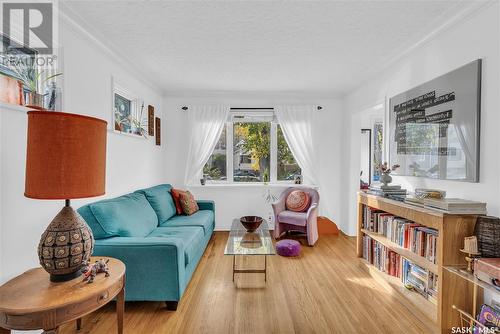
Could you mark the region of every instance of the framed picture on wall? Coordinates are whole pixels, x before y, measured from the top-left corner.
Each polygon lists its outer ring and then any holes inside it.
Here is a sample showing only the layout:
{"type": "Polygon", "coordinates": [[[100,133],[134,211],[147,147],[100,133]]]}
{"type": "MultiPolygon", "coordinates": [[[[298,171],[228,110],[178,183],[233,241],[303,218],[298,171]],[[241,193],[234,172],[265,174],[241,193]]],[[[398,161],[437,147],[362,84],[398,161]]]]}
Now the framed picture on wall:
{"type": "Polygon", "coordinates": [[[147,138],[148,128],[148,118],[146,113],[144,110],[144,104],[142,100],[120,85],[113,81],[112,104],[113,108],[112,117],[113,130],[116,132],[133,136],[147,138]]]}
{"type": "Polygon", "coordinates": [[[479,147],[480,115],[481,81],[481,60],[479,59],[423,84],[391,98],[389,110],[389,157],[390,165],[398,164],[402,167],[394,174],[441,179],[474,182],[479,182],[479,147]]]}

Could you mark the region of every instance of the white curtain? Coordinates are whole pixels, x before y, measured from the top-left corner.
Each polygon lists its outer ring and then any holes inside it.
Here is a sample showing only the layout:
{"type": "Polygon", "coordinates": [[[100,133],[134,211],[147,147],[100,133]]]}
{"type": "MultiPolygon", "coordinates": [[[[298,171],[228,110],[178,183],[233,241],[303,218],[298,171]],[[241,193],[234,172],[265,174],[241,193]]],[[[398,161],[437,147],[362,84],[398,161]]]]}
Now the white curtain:
{"type": "Polygon", "coordinates": [[[318,162],[318,150],[315,144],[313,126],[315,125],[317,112],[316,106],[284,105],[275,107],[276,117],[280,125],[286,140],[294,157],[301,169],[304,180],[305,181],[314,185],[319,185],[318,162]]]}
{"type": "Polygon", "coordinates": [[[202,106],[193,106],[188,109],[188,122],[190,130],[190,143],[188,153],[185,175],[185,185],[194,184],[197,179],[202,175],[203,168],[213,151],[221,134],[229,113],[229,106],[221,105],[206,105],[202,106]]]}

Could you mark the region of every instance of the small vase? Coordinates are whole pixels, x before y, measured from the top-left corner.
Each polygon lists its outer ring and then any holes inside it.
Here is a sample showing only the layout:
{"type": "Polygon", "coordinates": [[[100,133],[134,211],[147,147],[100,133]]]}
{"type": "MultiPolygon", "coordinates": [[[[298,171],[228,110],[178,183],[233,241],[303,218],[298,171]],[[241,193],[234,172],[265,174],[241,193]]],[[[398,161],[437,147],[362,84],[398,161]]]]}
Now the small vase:
{"type": "Polygon", "coordinates": [[[386,186],[390,183],[392,182],[392,178],[390,174],[386,173],[382,173],[381,177],[380,179],[382,183],[383,183],[385,187],[386,186]]]}

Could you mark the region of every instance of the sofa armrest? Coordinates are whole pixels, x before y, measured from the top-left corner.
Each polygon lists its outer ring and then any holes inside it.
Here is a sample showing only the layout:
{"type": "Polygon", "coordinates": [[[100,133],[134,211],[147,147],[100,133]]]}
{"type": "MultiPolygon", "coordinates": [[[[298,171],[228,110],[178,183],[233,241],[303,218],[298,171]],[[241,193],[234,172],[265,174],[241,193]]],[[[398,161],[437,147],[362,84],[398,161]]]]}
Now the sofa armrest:
{"type": "Polygon", "coordinates": [[[126,300],[176,301],[179,300],[184,289],[181,283],[185,281],[185,269],[184,246],[181,239],[171,238],[150,237],[146,238],[126,237],[114,237],[112,238],[96,240],[94,249],[93,256],[107,256],[116,258],[124,262],[126,269],[126,300]]]}
{"type": "Polygon", "coordinates": [[[198,204],[200,210],[210,210],[214,212],[215,214],[215,202],[211,200],[197,200],[197,204],[198,204]]]}

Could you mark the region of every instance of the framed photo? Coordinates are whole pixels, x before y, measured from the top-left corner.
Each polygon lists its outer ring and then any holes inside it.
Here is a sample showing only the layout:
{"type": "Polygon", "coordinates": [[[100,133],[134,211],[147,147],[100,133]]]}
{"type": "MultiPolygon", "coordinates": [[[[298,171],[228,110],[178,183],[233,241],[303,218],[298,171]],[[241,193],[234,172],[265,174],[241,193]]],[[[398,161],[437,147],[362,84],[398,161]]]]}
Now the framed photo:
{"type": "Polygon", "coordinates": [[[157,146],[161,146],[161,119],[158,117],[156,117],[155,120],[155,129],[156,135],[155,140],[156,138],[156,144],[157,146]]]}
{"type": "Polygon", "coordinates": [[[150,105],[148,105],[148,135],[150,136],[154,136],[155,131],[154,126],[155,115],[154,110],[154,106],[150,105]]]}
{"type": "Polygon", "coordinates": [[[112,103],[113,107],[112,118],[113,130],[118,133],[147,138],[148,126],[148,119],[145,111],[144,110],[144,104],[140,98],[132,94],[121,86],[113,82],[113,101],[112,103]]]}
{"type": "Polygon", "coordinates": [[[457,69],[391,98],[389,110],[389,157],[390,165],[398,164],[402,167],[394,174],[471,182],[479,182],[479,145],[481,80],[481,60],[479,59],[457,69]]]}

